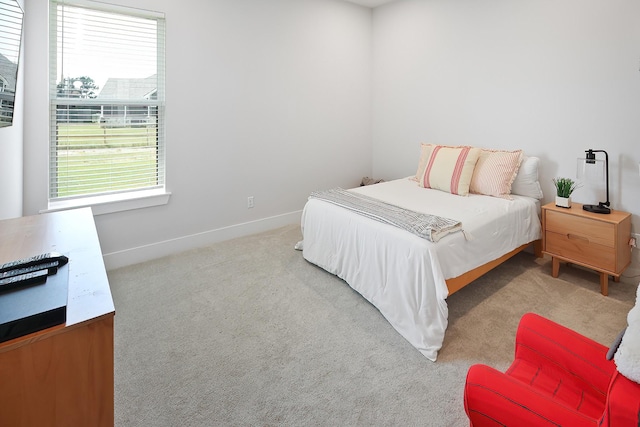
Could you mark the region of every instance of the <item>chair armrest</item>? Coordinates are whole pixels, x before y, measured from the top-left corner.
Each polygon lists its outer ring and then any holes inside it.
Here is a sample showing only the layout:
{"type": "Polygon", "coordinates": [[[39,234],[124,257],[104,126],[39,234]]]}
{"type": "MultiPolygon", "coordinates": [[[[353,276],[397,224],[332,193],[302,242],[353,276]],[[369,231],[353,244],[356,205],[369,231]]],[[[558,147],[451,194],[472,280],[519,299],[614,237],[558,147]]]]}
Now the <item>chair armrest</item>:
{"type": "Polygon", "coordinates": [[[557,425],[577,427],[588,426],[595,427],[598,421],[576,411],[551,398],[539,393],[528,385],[516,379],[485,365],[474,365],[468,370],[464,393],[464,400],[465,410],[473,427],[494,426],[498,425],[541,426],[557,425]]]}
{"type": "Polygon", "coordinates": [[[574,331],[536,314],[528,313],[522,317],[517,331],[515,355],[516,359],[523,359],[540,366],[550,366],[556,369],[566,372],[591,385],[604,395],[607,393],[608,387],[615,370],[614,362],[606,360],[607,347],[574,331]]]}

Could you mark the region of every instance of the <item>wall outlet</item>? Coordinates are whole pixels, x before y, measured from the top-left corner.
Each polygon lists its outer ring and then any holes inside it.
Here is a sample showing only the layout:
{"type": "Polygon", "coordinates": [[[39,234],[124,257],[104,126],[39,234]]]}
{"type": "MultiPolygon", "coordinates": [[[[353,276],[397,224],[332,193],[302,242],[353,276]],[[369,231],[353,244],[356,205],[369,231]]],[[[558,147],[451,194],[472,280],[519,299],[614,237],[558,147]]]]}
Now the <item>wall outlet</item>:
{"type": "Polygon", "coordinates": [[[247,201],[247,208],[253,208],[254,206],[254,196],[248,196],[247,201]]]}
{"type": "Polygon", "coordinates": [[[631,236],[629,243],[629,244],[631,247],[636,248],[638,244],[639,242],[640,244],[640,235],[632,233],[631,236]]]}

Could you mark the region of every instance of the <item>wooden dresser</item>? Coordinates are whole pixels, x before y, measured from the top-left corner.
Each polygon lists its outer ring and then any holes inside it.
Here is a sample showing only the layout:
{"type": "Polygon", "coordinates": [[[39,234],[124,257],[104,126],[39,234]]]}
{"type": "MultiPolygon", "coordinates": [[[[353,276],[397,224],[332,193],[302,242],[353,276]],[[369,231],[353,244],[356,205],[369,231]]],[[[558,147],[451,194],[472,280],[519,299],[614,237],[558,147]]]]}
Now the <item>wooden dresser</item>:
{"type": "Polygon", "coordinates": [[[564,261],[579,265],[598,271],[600,275],[601,295],[608,295],[608,277],[613,276],[615,281],[619,281],[620,274],[628,267],[631,261],[631,249],[629,242],[631,235],[631,214],[621,211],[612,210],[610,214],[598,214],[585,211],[580,203],[572,203],[571,208],[556,207],[554,203],[550,203],[542,207],[543,247],[543,252],[552,257],[552,277],[558,277],[559,271],[559,262],[564,261]]]}
{"type": "Polygon", "coordinates": [[[0,264],[54,250],[69,255],[69,269],[67,315],[66,323],[0,343],[0,426],[114,426],[114,306],[92,213],[89,208],[45,214],[0,221],[0,264]]]}

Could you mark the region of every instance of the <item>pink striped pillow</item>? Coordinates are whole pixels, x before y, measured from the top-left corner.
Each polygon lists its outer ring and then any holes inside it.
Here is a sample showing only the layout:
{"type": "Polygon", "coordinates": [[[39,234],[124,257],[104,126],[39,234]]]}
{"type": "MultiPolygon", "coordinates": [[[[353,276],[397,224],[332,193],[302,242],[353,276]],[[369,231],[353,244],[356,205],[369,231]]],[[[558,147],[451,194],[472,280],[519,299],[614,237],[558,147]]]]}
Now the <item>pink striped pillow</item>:
{"type": "Polygon", "coordinates": [[[470,183],[470,192],[472,193],[504,198],[511,199],[511,186],[517,175],[523,156],[522,150],[509,151],[493,150],[489,150],[483,149],[480,155],[470,183]]]}
{"type": "Polygon", "coordinates": [[[426,159],[423,173],[419,181],[420,187],[436,189],[454,194],[466,196],[469,192],[469,187],[470,183],[476,163],[481,152],[481,149],[467,146],[451,147],[452,146],[433,145],[426,159]]]}

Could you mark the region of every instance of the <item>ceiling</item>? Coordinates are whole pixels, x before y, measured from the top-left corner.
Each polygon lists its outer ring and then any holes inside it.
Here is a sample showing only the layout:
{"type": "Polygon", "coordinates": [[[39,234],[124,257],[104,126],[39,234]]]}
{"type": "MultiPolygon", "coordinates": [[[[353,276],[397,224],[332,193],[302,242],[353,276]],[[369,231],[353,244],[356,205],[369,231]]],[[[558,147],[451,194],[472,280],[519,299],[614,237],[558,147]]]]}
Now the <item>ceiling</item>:
{"type": "Polygon", "coordinates": [[[372,8],[395,1],[396,0],[345,0],[359,5],[360,5],[372,8]]]}

